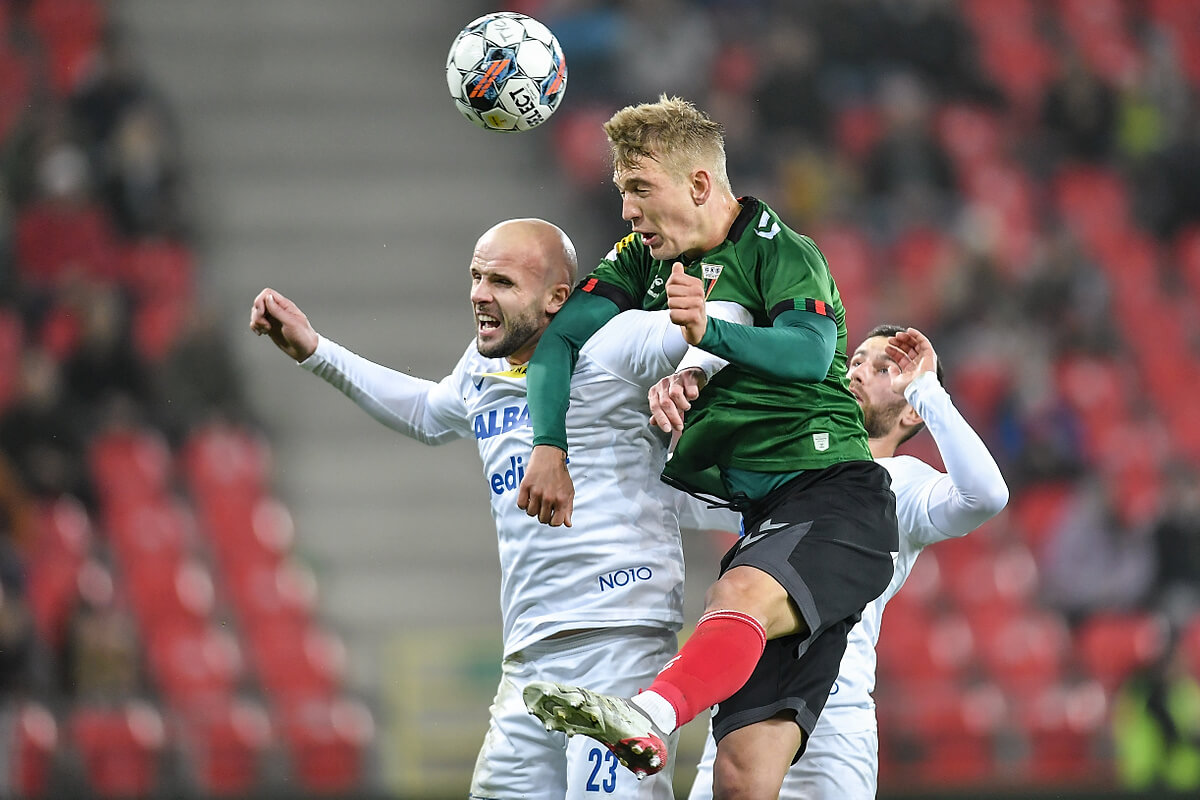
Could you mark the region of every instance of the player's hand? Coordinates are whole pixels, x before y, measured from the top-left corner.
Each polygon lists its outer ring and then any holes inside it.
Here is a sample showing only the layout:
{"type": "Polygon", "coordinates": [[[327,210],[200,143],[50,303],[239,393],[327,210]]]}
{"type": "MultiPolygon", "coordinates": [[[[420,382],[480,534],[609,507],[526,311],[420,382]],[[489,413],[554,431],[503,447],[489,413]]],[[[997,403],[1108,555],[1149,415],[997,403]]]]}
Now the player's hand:
{"type": "Polygon", "coordinates": [[[707,379],[704,371],[695,366],[663,378],[649,389],[648,396],[651,413],[650,422],[668,433],[683,431],[684,413],[691,408],[691,402],[697,398],[707,379]]]}
{"type": "Polygon", "coordinates": [[[927,372],[936,372],[937,364],[937,355],[929,339],[917,329],[911,327],[890,337],[885,348],[888,355],[896,364],[898,369],[892,375],[891,388],[901,395],[914,379],[927,372]]]}
{"type": "Polygon", "coordinates": [[[533,448],[523,479],[520,483],[517,504],[530,516],[537,517],[541,523],[556,527],[562,525],[570,527],[574,493],[573,484],[566,466],[566,452],[552,445],[538,445],[533,448]]]}
{"type": "Polygon", "coordinates": [[[670,311],[670,318],[673,323],[681,326],[685,340],[692,345],[697,345],[705,333],[707,322],[704,287],[701,279],[686,274],[681,263],[675,262],[665,287],[670,311]]]}
{"type": "Polygon", "coordinates": [[[250,315],[250,330],[258,335],[267,334],[278,348],[298,362],[305,361],[315,350],[320,338],[304,313],[286,297],[272,289],[265,287],[254,300],[250,315]]]}

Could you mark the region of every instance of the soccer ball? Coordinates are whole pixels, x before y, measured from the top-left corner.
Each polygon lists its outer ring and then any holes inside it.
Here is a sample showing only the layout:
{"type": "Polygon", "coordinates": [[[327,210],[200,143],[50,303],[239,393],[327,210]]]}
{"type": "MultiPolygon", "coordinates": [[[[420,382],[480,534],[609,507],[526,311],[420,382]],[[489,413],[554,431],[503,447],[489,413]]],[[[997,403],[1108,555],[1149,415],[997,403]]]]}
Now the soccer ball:
{"type": "Polygon", "coordinates": [[[449,91],[459,111],[471,122],[486,129],[500,131],[523,131],[536,127],[548,119],[561,102],[567,83],[566,64],[558,41],[547,27],[531,17],[515,12],[495,12],[478,18],[465,27],[454,40],[447,59],[446,72],[449,91]]]}

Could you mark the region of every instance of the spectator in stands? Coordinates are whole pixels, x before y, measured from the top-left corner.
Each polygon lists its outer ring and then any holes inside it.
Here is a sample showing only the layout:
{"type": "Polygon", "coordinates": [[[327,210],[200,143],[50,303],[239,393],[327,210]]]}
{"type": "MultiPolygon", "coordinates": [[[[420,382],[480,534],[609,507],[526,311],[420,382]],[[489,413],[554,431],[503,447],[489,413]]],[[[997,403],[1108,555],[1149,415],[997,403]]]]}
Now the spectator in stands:
{"type": "Polygon", "coordinates": [[[7,529],[7,519],[0,522],[0,694],[18,692],[28,688],[32,676],[30,672],[34,638],[32,619],[25,597],[26,584],[24,562],[13,544],[11,531],[7,529]]]}
{"type": "Polygon", "coordinates": [[[67,493],[87,502],[91,495],[82,452],[86,429],[81,420],[74,412],[65,392],[60,365],[42,350],[30,348],[23,354],[19,393],[15,402],[0,418],[0,449],[7,455],[29,491],[35,498],[50,499],[67,493]]]}
{"type": "Polygon", "coordinates": [[[112,576],[102,564],[93,560],[83,564],[78,577],[78,602],[68,622],[63,651],[61,657],[63,689],[68,695],[87,700],[114,701],[132,697],[139,687],[141,645],[131,615],[116,603],[112,576]]]}
{"type": "Polygon", "coordinates": [[[1120,487],[1106,477],[1089,475],[1081,481],[1073,504],[1063,515],[1057,529],[1051,532],[1041,567],[1045,600],[1066,615],[1069,622],[1077,622],[1097,611],[1135,609],[1147,601],[1155,568],[1154,553],[1146,519],[1131,518],[1131,508],[1122,506],[1120,487]]]}
{"type": "Polygon", "coordinates": [[[912,73],[894,73],[885,79],[879,90],[879,101],[883,109],[885,129],[882,137],[872,149],[863,168],[868,196],[882,212],[882,221],[886,227],[895,230],[917,223],[939,222],[948,216],[956,182],[955,170],[946,153],[933,134],[930,99],[926,89],[912,73]]]}
{"type": "Polygon", "coordinates": [[[1113,705],[1113,733],[1117,774],[1123,788],[1142,792],[1152,790],[1175,793],[1180,797],[1193,796],[1200,787],[1200,682],[1190,674],[1177,639],[1171,638],[1150,665],[1132,676],[1117,692],[1113,705]]]}
{"type": "Polygon", "coordinates": [[[1048,88],[1042,104],[1041,121],[1048,136],[1052,156],[1055,160],[1066,158],[1095,162],[1102,162],[1113,154],[1118,100],[1113,89],[1087,67],[1077,52],[1069,50],[1065,58],[1062,76],[1048,88]]]}
{"type": "Polygon", "coordinates": [[[223,320],[215,309],[197,305],[179,322],[183,330],[167,357],[153,372],[156,415],[169,439],[177,443],[183,441],[192,425],[215,415],[226,419],[250,421],[251,414],[243,391],[240,369],[227,337],[223,333],[223,320]]]}
{"type": "Polygon", "coordinates": [[[51,147],[37,164],[37,199],[20,211],[17,221],[15,257],[21,279],[32,288],[48,289],[82,276],[95,280],[109,280],[115,277],[117,265],[114,234],[103,211],[93,200],[88,162],[80,148],[70,143],[61,143],[51,147]]]}
{"type": "Polygon", "coordinates": [[[82,328],[79,346],[63,366],[66,389],[79,414],[94,423],[99,406],[115,395],[123,395],[141,409],[150,409],[151,387],[149,371],[137,354],[131,342],[129,313],[124,298],[115,286],[91,285],[84,288],[78,313],[82,314],[82,328]]]}
{"type": "Polygon", "coordinates": [[[1158,569],[1154,584],[1157,605],[1178,628],[1200,612],[1200,475],[1194,467],[1185,463],[1177,463],[1167,470],[1168,476],[1164,509],[1153,528],[1153,540],[1156,548],[1158,569]]]}
{"type": "Polygon", "coordinates": [[[180,165],[164,121],[156,107],[148,103],[139,103],[128,108],[119,120],[104,152],[102,189],[104,199],[118,231],[126,237],[153,236],[180,237],[184,232],[184,218],[180,192],[180,165]]]}
{"type": "Polygon", "coordinates": [[[70,112],[83,138],[89,145],[89,155],[96,166],[103,162],[103,150],[112,139],[127,113],[138,105],[152,105],[161,113],[165,113],[162,99],[151,87],[122,34],[115,27],[106,33],[94,58],[91,70],[70,99],[70,112]]]}
{"type": "Polygon", "coordinates": [[[718,49],[718,41],[708,15],[694,4],[675,0],[640,0],[625,4],[623,33],[617,43],[618,53],[615,85],[621,87],[620,103],[664,92],[685,96],[702,96],[707,89],[711,76],[712,54],[718,49]]]}
{"type": "Polygon", "coordinates": [[[1145,184],[1139,191],[1139,206],[1146,205],[1143,216],[1153,231],[1161,237],[1170,239],[1186,226],[1200,223],[1200,108],[1193,106],[1182,135],[1154,158],[1149,165],[1145,184]]]}

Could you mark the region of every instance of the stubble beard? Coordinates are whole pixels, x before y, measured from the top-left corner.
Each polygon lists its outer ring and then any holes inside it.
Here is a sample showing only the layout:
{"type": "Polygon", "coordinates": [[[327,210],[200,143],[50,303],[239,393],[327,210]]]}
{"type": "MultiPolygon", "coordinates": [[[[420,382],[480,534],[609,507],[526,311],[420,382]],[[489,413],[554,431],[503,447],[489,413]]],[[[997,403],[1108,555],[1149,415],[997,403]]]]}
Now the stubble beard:
{"type": "Polygon", "coordinates": [[[885,437],[894,427],[899,417],[903,412],[905,403],[899,402],[883,406],[867,405],[862,406],[865,431],[870,439],[879,439],[885,437]]]}
{"type": "Polygon", "coordinates": [[[531,338],[539,332],[539,324],[529,316],[511,319],[502,319],[504,334],[501,339],[490,344],[486,344],[477,337],[477,350],[483,356],[491,358],[499,358],[509,356],[521,349],[531,338]]]}

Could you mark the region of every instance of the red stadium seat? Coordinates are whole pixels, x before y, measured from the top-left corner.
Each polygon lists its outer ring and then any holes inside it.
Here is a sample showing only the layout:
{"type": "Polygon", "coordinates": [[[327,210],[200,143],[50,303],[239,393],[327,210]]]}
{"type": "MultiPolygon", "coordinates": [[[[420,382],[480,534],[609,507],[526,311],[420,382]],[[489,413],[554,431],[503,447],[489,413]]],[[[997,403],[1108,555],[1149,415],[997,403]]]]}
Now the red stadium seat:
{"type": "Polygon", "coordinates": [[[1102,757],[1108,717],[1108,694],[1098,683],[1088,681],[1077,684],[1062,684],[1010,695],[1015,706],[1013,715],[1027,744],[1027,755],[1020,769],[1020,776],[1027,784],[1046,786],[1111,786],[1111,760],[1102,757]]]}
{"type": "Polygon", "coordinates": [[[939,141],[949,154],[961,172],[978,163],[997,160],[1005,155],[1005,137],[1002,118],[994,111],[977,106],[958,104],[947,104],[937,114],[935,128],[939,141]]]}
{"type": "Polygon", "coordinates": [[[182,467],[191,490],[201,507],[205,507],[209,502],[228,494],[257,499],[264,494],[270,467],[270,452],[266,441],[258,434],[233,424],[217,422],[198,429],[190,436],[182,451],[182,467]]]}
{"type": "Polygon", "coordinates": [[[237,567],[225,576],[240,617],[248,628],[272,624],[279,625],[305,626],[311,621],[317,590],[315,578],[310,570],[293,561],[275,563],[254,563],[237,567]]]}
{"type": "Polygon", "coordinates": [[[1023,544],[1013,543],[1000,547],[992,547],[981,535],[980,531],[970,536],[938,545],[945,574],[943,580],[947,593],[970,619],[976,612],[1011,612],[1024,610],[1037,587],[1038,571],[1035,559],[1023,544]]]}
{"type": "Polygon", "coordinates": [[[1178,646],[1182,652],[1184,661],[1193,676],[1200,681],[1200,615],[1197,615],[1185,626],[1181,634],[1178,646]]]}
{"type": "Polygon", "coordinates": [[[1025,275],[1034,261],[1034,250],[1039,240],[1039,224],[1036,197],[1038,190],[1031,176],[1017,162],[994,159],[980,159],[961,173],[961,181],[970,205],[990,228],[995,242],[994,251],[998,265],[1009,278],[1019,279],[1025,275]]]}
{"type": "Polygon", "coordinates": [[[364,776],[363,772],[365,751],[374,735],[374,724],[369,711],[362,703],[342,698],[309,698],[285,703],[280,708],[280,728],[291,758],[293,772],[303,790],[321,794],[350,792],[360,786],[364,776]]]}
{"type": "Polygon", "coordinates": [[[1008,508],[1009,519],[1013,528],[1032,551],[1038,553],[1052,531],[1056,529],[1074,496],[1074,486],[1064,482],[1051,482],[1031,485],[1014,494],[1008,508]]]}
{"type": "Polygon", "coordinates": [[[928,618],[920,613],[909,615],[893,613],[906,607],[900,606],[885,611],[877,652],[880,683],[907,684],[938,681],[950,682],[962,677],[974,662],[975,646],[973,635],[965,618],[956,613],[940,613],[928,618]]]}
{"type": "Polygon", "coordinates": [[[185,558],[180,560],[145,567],[135,564],[125,566],[126,587],[144,634],[150,636],[162,626],[185,626],[197,630],[202,629],[210,620],[215,605],[215,588],[209,571],[201,562],[185,558]]]}
{"type": "Polygon", "coordinates": [[[192,531],[194,524],[190,511],[180,503],[164,496],[116,506],[104,514],[105,527],[116,554],[129,570],[142,570],[158,564],[168,565],[178,563],[189,549],[194,536],[192,531]]]}
{"type": "Polygon", "coordinates": [[[28,585],[27,592],[34,624],[39,635],[44,641],[54,644],[61,642],[69,616],[78,598],[77,576],[86,559],[92,543],[91,523],[83,506],[73,498],[63,497],[39,511],[39,532],[28,566],[28,585]]]}
{"type": "Polygon", "coordinates": [[[52,286],[77,272],[96,280],[109,280],[115,277],[119,254],[114,233],[101,207],[65,208],[46,203],[34,203],[18,213],[15,229],[15,243],[16,261],[23,280],[35,288],[52,286]]]}
{"type": "Polygon", "coordinates": [[[1059,0],[1059,15],[1062,26],[1082,55],[1090,70],[1108,82],[1117,85],[1129,79],[1141,69],[1143,58],[1141,52],[1129,33],[1131,26],[1125,14],[1125,5],[1119,0],[1059,0]]]}
{"type": "Polygon", "coordinates": [[[1126,229],[1129,219],[1128,187],[1116,172],[1100,166],[1069,166],[1061,169],[1053,179],[1051,189],[1056,209],[1081,241],[1093,247],[1105,236],[1111,236],[1114,230],[1126,229]]]}
{"type": "Polygon", "coordinates": [[[309,623],[290,622],[285,618],[276,618],[247,630],[248,644],[260,681],[270,695],[280,698],[332,697],[340,686],[344,675],[346,654],[345,647],[338,637],[309,623]]]}
{"type": "Polygon", "coordinates": [[[121,255],[121,278],[140,301],[161,301],[169,298],[190,297],[192,293],[195,267],[192,252],[180,243],[163,240],[139,242],[124,248],[121,255]]]}
{"type": "Polygon", "coordinates": [[[137,351],[148,363],[157,364],[165,360],[179,341],[184,331],[184,323],[191,312],[191,300],[185,296],[177,296],[155,301],[142,302],[135,310],[132,324],[134,345],[137,351]]]}
{"type": "Polygon", "coordinates": [[[142,428],[138,429],[118,429],[99,434],[90,443],[88,455],[89,470],[104,505],[165,498],[172,476],[170,450],[162,433],[154,429],[142,428]]]}
{"type": "Polygon", "coordinates": [[[871,104],[862,103],[845,107],[837,112],[834,121],[834,141],[843,154],[856,161],[862,161],[883,135],[883,125],[878,108],[871,104]]]}
{"type": "Polygon", "coordinates": [[[1037,35],[1031,31],[1013,32],[997,36],[990,36],[979,42],[980,60],[986,74],[990,76],[1000,88],[1012,105],[1016,113],[1027,117],[1035,115],[1047,88],[1059,71],[1057,54],[1037,35]]]}
{"type": "Polygon", "coordinates": [[[244,700],[227,698],[208,703],[203,708],[194,708],[182,716],[180,727],[184,759],[201,793],[207,796],[249,796],[261,780],[264,753],[273,740],[271,724],[265,709],[256,703],[244,700]]]}
{"type": "Polygon", "coordinates": [[[558,163],[567,179],[580,188],[593,191],[611,181],[612,167],[611,155],[606,139],[595,135],[611,114],[611,110],[598,107],[586,107],[573,109],[561,108],[557,113],[556,124],[552,129],[558,163]]]}
{"type": "Polygon", "coordinates": [[[75,89],[86,75],[105,24],[104,10],[97,0],[34,0],[30,21],[41,37],[49,53],[51,84],[60,95],[65,96],[75,89]]]}
{"type": "MultiPolygon", "coordinates": [[[[4,141],[30,107],[30,96],[34,83],[34,72],[26,58],[4,44],[0,44],[0,141],[4,141]]],[[[0,42],[7,42],[7,25],[0,22],[0,42]]],[[[7,4],[3,4],[3,8],[7,8],[7,4]]]]}
{"type": "Polygon", "coordinates": [[[71,739],[82,760],[84,775],[91,790],[100,798],[126,798],[145,797],[155,791],[159,781],[158,759],[165,741],[165,729],[161,714],[152,706],[142,701],[134,701],[117,708],[79,708],[73,712],[70,722],[71,739]]]}
{"type": "Polygon", "coordinates": [[[980,38],[1025,34],[1033,31],[1036,23],[1035,0],[963,0],[962,11],[964,19],[980,38]]]}
{"type": "Polygon", "coordinates": [[[1153,615],[1137,613],[1104,613],[1091,616],[1082,623],[1075,635],[1075,654],[1083,668],[1107,691],[1113,691],[1137,670],[1146,666],[1159,656],[1166,643],[1166,632],[1162,621],[1153,615]]]}
{"type": "Polygon", "coordinates": [[[1181,274],[1188,289],[1194,297],[1200,297],[1200,224],[1194,224],[1184,228],[1176,235],[1173,245],[1173,255],[1181,274]]]}
{"type": "Polygon", "coordinates": [[[25,333],[20,317],[15,313],[5,310],[0,310],[0,412],[7,408],[16,397],[20,389],[21,372],[25,333]]]}
{"type": "Polygon", "coordinates": [[[1037,691],[1056,684],[1062,678],[1071,650],[1070,635],[1064,620],[1056,614],[1029,609],[1004,611],[986,610],[971,617],[981,661],[991,679],[1010,693],[1021,694],[1037,691]]]}
{"type": "Polygon", "coordinates": [[[814,230],[810,234],[827,259],[847,313],[846,321],[851,348],[855,347],[875,323],[876,287],[880,256],[868,238],[858,229],[848,225],[832,225],[814,230]]]}
{"type": "Polygon", "coordinates": [[[30,798],[45,797],[49,788],[54,756],[58,750],[59,738],[58,726],[52,714],[42,705],[32,702],[24,702],[17,713],[10,752],[8,787],[15,796],[30,798]]]}
{"type": "Polygon", "coordinates": [[[938,681],[910,685],[895,693],[880,694],[878,703],[881,746],[888,739],[888,748],[897,755],[891,780],[892,785],[938,787],[966,786],[988,780],[997,773],[996,736],[1006,715],[1007,701],[995,685],[981,683],[965,688],[953,682],[938,681]]]}
{"type": "Polygon", "coordinates": [[[201,629],[191,625],[163,625],[146,637],[148,665],[163,696],[175,709],[193,709],[206,707],[230,696],[241,674],[242,660],[236,638],[226,630],[211,623],[201,629]]]}

